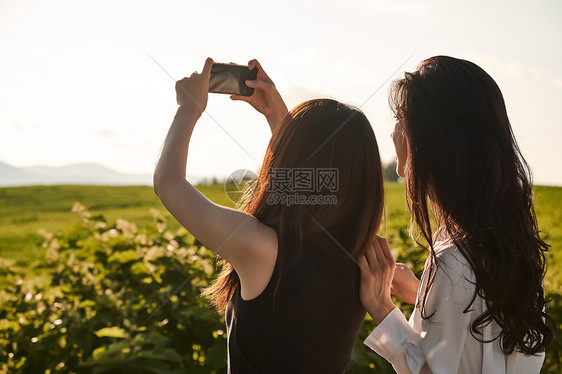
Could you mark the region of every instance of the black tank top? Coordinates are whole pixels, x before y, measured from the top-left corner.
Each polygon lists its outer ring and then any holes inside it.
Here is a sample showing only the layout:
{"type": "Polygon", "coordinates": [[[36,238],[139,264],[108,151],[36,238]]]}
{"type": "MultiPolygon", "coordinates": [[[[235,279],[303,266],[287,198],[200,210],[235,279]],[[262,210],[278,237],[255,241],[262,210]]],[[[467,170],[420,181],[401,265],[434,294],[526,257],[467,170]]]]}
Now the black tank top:
{"type": "Polygon", "coordinates": [[[334,248],[331,253],[313,246],[305,246],[298,255],[285,248],[284,256],[295,261],[281,271],[279,261],[282,248],[278,249],[278,255],[272,276],[264,291],[256,299],[242,300],[239,285],[227,307],[225,316],[228,335],[228,373],[233,374],[276,373],[343,373],[350,360],[353,347],[366,314],[359,300],[359,268],[346,254],[334,248]]]}

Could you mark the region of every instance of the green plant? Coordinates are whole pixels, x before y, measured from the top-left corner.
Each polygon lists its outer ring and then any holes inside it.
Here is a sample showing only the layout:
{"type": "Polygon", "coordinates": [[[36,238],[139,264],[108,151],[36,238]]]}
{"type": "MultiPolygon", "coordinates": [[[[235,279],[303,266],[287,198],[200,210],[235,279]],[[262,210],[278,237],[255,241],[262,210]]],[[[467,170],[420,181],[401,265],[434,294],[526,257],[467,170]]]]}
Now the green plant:
{"type": "Polygon", "coordinates": [[[164,217],[153,209],[154,224],[140,233],[134,224],[121,220],[110,226],[101,215],[93,216],[79,203],[72,208],[82,218],[82,222],[68,228],[64,235],[58,237],[45,232],[45,261],[39,266],[50,273],[50,282],[43,287],[23,280],[17,269],[10,265],[3,266],[1,272],[12,283],[2,293],[2,306],[0,310],[0,360],[3,372],[132,373],[216,373],[225,371],[226,349],[224,323],[199,295],[200,288],[207,286],[215,271],[213,264],[214,256],[183,229],[173,232],[167,230],[164,217]]]}

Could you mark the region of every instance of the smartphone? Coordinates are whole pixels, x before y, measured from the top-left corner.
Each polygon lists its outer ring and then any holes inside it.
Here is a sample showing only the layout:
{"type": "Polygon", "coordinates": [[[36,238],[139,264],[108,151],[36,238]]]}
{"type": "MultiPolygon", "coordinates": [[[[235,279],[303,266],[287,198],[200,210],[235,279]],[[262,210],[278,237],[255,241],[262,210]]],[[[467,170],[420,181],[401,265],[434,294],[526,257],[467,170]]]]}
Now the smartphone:
{"type": "Polygon", "coordinates": [[[245,80],[255,80],[257,77],[257,68],[249,70],[248,66],[231,64],[214,63],[211,70],[209,85],[209,92],[215,93],[232,94],[236,94],[246,96],[252,96],[254,89],[245,84],[245,80]]]}

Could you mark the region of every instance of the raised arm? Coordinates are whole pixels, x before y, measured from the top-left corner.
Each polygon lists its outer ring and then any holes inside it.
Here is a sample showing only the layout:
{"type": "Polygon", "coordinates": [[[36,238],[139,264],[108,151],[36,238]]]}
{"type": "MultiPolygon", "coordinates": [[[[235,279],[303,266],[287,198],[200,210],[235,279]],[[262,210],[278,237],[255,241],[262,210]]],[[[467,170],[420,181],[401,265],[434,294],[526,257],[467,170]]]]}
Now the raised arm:
{"type": "Polygon", "coordinates": [[[235,268],[247,293],[252,293],[251,286],[258,280],[270,275],[277,255],[277,235],[273,229],[261,223],[251,215],[226,207],[218,205],[210,201],[186,180],[186,164],[189,143],[195,124],[205,110],[207,103],[209,78],[213,60],[208,57],[201,74],[194,73],[188,78],[184,78],[176,83],[177,100],[179,107],[164,142],[154,174],[153,182],[154,190],[164,205],[177,220],[193,235],[207,247],[221,256],[235,268]]]}

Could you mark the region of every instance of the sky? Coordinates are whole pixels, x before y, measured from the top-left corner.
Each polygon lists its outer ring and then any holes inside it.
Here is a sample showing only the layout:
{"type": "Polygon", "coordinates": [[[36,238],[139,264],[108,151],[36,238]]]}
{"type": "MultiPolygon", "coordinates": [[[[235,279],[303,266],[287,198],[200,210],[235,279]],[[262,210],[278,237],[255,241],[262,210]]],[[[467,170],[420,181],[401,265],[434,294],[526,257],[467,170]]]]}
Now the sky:
{"type": "MultiPolygon", "coordinates": [[[[433,1],[377,0],[223,1],[0,1],[0,161],[19,167],[37,165],[60,166],[73,163],[95,162],[126,173],[152,173],[158,153],[177,108],[174,87],[175,81],[201,70],[206,56],[218,62],[245,63],[257,57],[290,108],[307,99],[325,96],[358,106],[364,111],[374,128],[383,161],[388,162],[396,158],[390,136],[394,123],[387,99],[390,81],[403,77],[404,71],[414,71],[419,62],[434,55],[447,55],[467,59],[481,66],[496,80],[504,95],[513,130],[524,155],[533,170],[535,183],[562,186],[562,33],[561,1],[433,1]]],[[[266,120],[246,103],[231,101],[227,95],[210,94],[206,112],[195,127],[188,154],[188,175],[203,177],[223,177],[238,169],[258,170],[271,135],[266,120]]]]}

